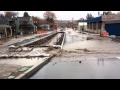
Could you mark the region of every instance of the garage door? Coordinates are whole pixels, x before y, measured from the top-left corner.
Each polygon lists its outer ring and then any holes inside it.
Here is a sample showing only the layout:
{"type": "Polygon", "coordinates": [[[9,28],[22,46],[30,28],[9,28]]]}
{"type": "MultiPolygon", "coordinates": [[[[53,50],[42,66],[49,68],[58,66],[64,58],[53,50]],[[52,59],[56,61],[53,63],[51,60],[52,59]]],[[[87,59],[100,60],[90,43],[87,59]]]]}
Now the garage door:
{"type": "Polygon", "coordinates": [[[120,36],[120,23],[117,23],[113,24],[105,24],[105,30],[110,34],[108,35],[113,35],[120,36]]]}

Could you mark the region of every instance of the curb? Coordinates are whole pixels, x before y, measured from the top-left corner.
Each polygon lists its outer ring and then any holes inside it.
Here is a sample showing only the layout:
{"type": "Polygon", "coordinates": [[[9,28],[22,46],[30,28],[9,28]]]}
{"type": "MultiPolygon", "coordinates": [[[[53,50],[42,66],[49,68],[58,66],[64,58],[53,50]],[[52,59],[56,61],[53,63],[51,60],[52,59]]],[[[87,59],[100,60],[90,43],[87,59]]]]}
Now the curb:
{"type": "Polygon", "coordinates": [[[28,70],[24,72],[15,78],[13,79],[27,79],[40,69],[45,65],[48,63],[49,63],[49,61],[56,55],[53,55],[49,57],[50,58],[44,59],[46,60],[41,63],[39,63],[35,65],[28,70]]]}
{"type": "Polygon", "coordinates": [[[63,49],[63,46],[65,41],[66,33],[64,31],[64,35],[63,40],[61,45],[61,49],[63,49]]]}

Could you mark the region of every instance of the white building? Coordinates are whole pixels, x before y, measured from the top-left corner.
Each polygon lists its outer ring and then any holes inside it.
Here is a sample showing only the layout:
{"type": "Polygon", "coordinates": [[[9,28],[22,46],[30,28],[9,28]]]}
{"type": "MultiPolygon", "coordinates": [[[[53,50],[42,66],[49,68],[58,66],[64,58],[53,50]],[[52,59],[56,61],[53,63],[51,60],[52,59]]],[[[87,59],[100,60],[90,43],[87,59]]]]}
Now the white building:
{"type": "Polygon", "coordinates": [[[78,30],[82,30],[83,26],[85,31],[87,28],[87,23],[85,22],[79,22],[78,25],[78,30]]]}

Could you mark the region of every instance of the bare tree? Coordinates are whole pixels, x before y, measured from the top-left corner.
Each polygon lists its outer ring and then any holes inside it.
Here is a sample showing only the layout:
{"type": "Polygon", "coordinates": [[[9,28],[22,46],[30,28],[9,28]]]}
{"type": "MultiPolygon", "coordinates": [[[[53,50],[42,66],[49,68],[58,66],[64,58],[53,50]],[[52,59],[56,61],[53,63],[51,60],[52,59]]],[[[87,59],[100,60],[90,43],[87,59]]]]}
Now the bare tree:
{"type": "Polygon", "coordinates": [[[113,15],[115,14],[110,11],[103,11],[103,15],[113,15]]]}
{"type": "Polygon", "coordinates": [[[119,14],[120,14],[120,10],[119,12],[116,13],[119,14]]]}
{"type": "Polygon", "coordinates": [[[4,17],[4,14],[0,14],[0,17],[4,17]]]}
{"type": "Polygon", "coordinates": [[[18,16],[18,12],[8,11],[6,11],[4,12],[5,16],[6,17],[10,18],[18,16]]]}
{"type": "Polygon", "coordinates": [[[29,16],[28,12],[24,12],[23,17],[29,17],[29,16]]]}
{"type": "Polygon", "coordinates": [[[55,13],[54,13],[50,11],[46,11],[43,15],[45,20],[48,18],[52,18],[54,21],[56,18],[56,17],[55,13]]]}
{"type": "Polygon", "coordinates": [[[32,16],[33,22],[37,25],[46,24],[50,23],[46,21],[47,20],[41,19],[38,17],[36,17],[32,16]]]}
{"type": "Polygon", "coordinates": [[[49,11],[46,11],[43,15],[45,20],[48,22],[49,22],[51,28],[53,28],[54,24],[55,19],[56,21],[56,16],[53,12],[49,11]]]}
{"type": "Polygon", "coordinates": [[[94,18],[90,12],[90,14],[88,13],[86,17],[88,19],[94,18]]]}
{"type": "Polygon", "coordinates": [[[78,22],[83,22],[84,20],[84,18],[80,18],[80,19],[76,21],[78,22]]]}

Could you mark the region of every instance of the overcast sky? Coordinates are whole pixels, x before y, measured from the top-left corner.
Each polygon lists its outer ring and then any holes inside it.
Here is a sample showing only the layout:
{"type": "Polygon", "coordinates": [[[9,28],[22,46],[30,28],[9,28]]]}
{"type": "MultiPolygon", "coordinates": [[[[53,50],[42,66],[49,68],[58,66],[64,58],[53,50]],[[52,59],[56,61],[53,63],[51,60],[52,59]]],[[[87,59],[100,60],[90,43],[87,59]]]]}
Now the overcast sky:
{"type": "MultiPolygon", "coordinates": [[[[98,15],[98,11],[53,11],[56,15],[58,20],[72,20],[72,18],[75,20],[77,20],[81,18],[86,18],[87,13],[90,13],[95,17],[99,16],[98,15]]],[[[43,18],[43,13],[46,11],[27,11],[30,16],[37,16],[41,18],[43,18]]],[[[23,16],[24,11],[16,11],[19,12],[19,16],[23,16]]],[[[112,11],[113,13],[117,13],[119,11],[112,11]]],[[[4,11],[0,11],[0,13],[4,13],[4,11]]],[[[101,15],[103,11],[100,11],[100,13],[101,15]]]]}

